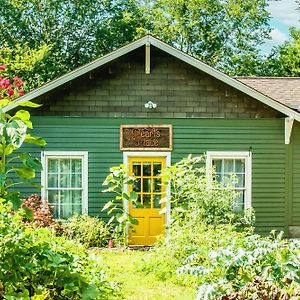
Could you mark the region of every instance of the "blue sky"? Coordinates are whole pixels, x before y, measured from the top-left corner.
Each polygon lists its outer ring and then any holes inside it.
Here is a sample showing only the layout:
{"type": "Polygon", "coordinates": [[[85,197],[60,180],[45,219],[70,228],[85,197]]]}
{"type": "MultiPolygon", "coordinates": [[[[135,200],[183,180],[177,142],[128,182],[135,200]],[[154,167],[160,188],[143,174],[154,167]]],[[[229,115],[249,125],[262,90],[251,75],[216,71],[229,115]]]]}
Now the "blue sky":
{"type": "Polygon", "coordinates": [[[264,53],[268,53],[272,47],[281,44],[285,41],[289,39],[289,30],[288,32],[289,27],[294,26],[300,29],[300,21],[299,23],[300,15],[300,11],[296,10],[298,6],[295,0],[282,0],[278,1],[272,0],[270,2],[268,10],[270,11],[271,15],[271,19],[270,24],[273,29],[271,33],[272,40],[268,41],[261,47],[264,53]]]}

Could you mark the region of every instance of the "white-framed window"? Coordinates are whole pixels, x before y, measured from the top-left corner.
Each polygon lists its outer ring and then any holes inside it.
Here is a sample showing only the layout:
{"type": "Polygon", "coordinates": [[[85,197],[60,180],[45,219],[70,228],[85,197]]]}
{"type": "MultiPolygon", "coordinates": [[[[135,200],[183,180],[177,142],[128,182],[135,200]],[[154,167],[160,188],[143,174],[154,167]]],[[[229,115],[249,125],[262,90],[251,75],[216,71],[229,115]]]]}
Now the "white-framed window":
{"type": "Polygon", "coordinates": [[[42,176],[42,198],[48,201],[53,213],[54,217],[58,219],[65,219],[70,217],[75,213],[79,214],[88,212],[88,152],[71,151],[43,151],[42,156],[43,169],[42,176]]]}
{"type": "Polygon", "coordinates": [[[237,195],[236,200],[235,198],[237,208],[242,209],[251,208],[251,196],[252,174],[252,169],[251,152],[222,151],[208,151],[207,156],[206,165],[207,175],[210,180],[212,180],[212,172],[213,166],[215,169],[215,179],[220,183],[226,185],[229,183],[228,181],[234,178],[233,182],[230,182],[232,184],[237,195]]]}

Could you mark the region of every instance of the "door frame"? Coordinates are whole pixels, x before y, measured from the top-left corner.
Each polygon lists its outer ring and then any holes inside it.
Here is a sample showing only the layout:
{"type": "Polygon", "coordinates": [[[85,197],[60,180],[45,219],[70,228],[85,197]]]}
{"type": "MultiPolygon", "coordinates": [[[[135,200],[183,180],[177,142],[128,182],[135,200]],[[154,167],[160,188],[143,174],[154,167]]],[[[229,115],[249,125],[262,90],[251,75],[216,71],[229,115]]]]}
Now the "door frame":
{"type": "MultiPolygon", "coordinates": [[[[128,168],[128,158],[133,157],[164,157],[166,160],[166,167],[172,166],[171,165],[171,152],[165,152],[135,151],[136,152],[130,151],[125,151],[127,152],[123,152],[123,164],[127,166],[128,168]]],[[[171,192],[169,184],[166,188],[166,208],[165,221],[165,225],[169,225],[170,223],[171,216],[170,212],[171,208],[169,200],[170,198],[171,192]]],[[[123,205],[127,213],[129,212],[129,208],[128,201],[124,199],[123,205]]],[[[124,188],[125,192],[128,192],[128,185],[125,185],[124,188]]]]}

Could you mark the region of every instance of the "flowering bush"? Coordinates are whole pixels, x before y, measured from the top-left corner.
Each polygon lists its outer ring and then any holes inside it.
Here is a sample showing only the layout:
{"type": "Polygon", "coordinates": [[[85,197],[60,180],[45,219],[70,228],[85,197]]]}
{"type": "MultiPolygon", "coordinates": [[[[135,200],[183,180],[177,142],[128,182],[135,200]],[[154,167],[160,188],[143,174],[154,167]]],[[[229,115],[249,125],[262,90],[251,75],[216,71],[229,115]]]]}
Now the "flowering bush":
{"type": "Polygon", "coordinates": [[[22,202],[21,208],[25,208],[29,209],[32,213],[32,220],[30,220],[35,226],[40,227],[55,227],[57,224],[53,218],[50,208],[48,203],[43,203],[42,198],[36,194],[33,194],[26,198],[23,203],[22,202]]]}
{"type": "Polygon", "coordinates": [[[9,98],[11,100],[19,96],[25,95],[24,94],[23,86],[24,84],[21,78],[17,76],[13,77],[13,79],[12,80],[1,75],[1,71],[5,71],[6,67],[5,65],[0,65],[0,100],[3,99],[7,99],[9,98]]]}

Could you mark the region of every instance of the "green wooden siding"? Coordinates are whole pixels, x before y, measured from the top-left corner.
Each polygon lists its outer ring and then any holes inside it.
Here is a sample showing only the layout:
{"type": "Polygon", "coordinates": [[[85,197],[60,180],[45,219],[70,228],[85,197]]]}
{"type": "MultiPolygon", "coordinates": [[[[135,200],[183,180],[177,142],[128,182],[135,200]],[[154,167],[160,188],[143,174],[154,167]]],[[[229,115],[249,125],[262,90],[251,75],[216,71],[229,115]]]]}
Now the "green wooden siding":
{"type": "MultiPolygon", "coordinates": [[[[34,133],[45,138],[48,143],[44,150],[49,151],[88,151],[89,155],[89,214],[105,216],[100,210],[108,199],[107,195],[101,193],[103,181],[110,167],[122,163],[123,159],[122,153],[119,149],[119,125],[124,124],[173,124],[173,139],[174,149],[171,155],[173,163],[190,154],[199,155],[208,151],[252,151],[252,203],[256,213],[256,220],[257,232],[265,234],[273,229],[286,230],[291,223],[300,224],[300,203],[299,199],[300,187],[300,140],[296,141],[291,145],[284,145],[284,119],[257,119],[247,120],[203,119],[121,119],[70,117],[34,117],[33,122],[35,127],[34,133]],[[294,199],[292,211],[293,215],[289,216],[289,208],[292,194],[294,199]],[[297,158],[297,162],[287,159],[289,152],[293,152],[293,158],[297,158]],[[294,165],[293,176],[290,176],[289,165],[294,165]],[[292,193],[288,190],[288,186],[293,187],[292,193]],[[288,185],[289,179],[294,181],[288,185]]],[[[29,146],[27,150],[38,156],[42,155],[39,148],[29,146]]],[[[35,191],[28,188],[23,188],[23,192],[27,194],[35,191]]],[[[294,129],[294,137],[300,128],[297,124],[294,129]]],[[[39,176],[37,182],[41,181],[39,176]]]]}

